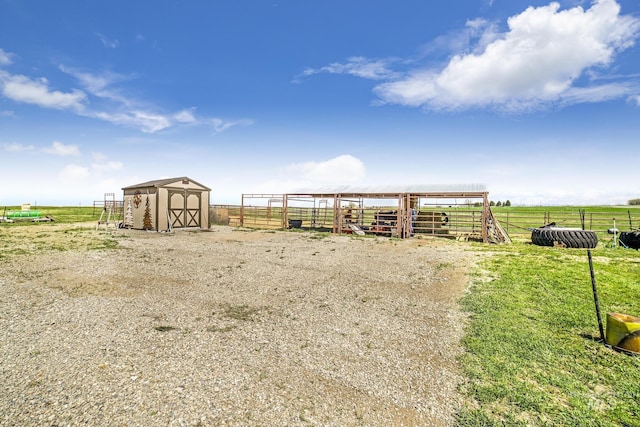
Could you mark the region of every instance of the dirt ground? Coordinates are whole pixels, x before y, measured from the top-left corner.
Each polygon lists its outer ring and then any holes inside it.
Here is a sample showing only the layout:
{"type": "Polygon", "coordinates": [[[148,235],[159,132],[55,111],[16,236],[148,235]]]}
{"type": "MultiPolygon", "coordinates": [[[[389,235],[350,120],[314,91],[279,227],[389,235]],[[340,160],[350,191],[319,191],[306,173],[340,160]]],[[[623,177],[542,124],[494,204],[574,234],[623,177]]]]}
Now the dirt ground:
{"type": "Polygon", "coordinates": [[[467,285],[472,256],[464,243],[434,238],[388,239],[287,231],[258,231],[219,226],[207,231],[176,231],[170,234],[131,230],[95,231],[95,224],[0,227],[0,331],[0,374],[4,382],[0,395],[0,425],[318,425],[451,425],[460,402],[456,389],[461,380],[457,363],[465,318],[457,303],[467,285]]]}

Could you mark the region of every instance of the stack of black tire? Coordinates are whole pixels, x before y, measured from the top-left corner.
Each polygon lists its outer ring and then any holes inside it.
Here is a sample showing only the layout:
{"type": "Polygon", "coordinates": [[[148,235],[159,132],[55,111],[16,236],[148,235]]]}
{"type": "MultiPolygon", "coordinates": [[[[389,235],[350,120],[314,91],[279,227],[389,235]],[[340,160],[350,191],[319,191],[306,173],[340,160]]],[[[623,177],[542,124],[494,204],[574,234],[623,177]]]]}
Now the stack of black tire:
{"type": "Polygon", "coordinates": [[[593,231],[574,228],[568,228],[556,227],[555,222],[541,227],[533,229],[531,239],[533,244],[540,246],[556,246],[570,248],[596,248],[598,241],[597,234],[593,231]]]}
{"type": "Polygon", "coordinates": [[[637,231],[621,232],[619,237],[619,241],[622,246],[638,250],[640,247],[640,231],[636,230],[637,231]]]}

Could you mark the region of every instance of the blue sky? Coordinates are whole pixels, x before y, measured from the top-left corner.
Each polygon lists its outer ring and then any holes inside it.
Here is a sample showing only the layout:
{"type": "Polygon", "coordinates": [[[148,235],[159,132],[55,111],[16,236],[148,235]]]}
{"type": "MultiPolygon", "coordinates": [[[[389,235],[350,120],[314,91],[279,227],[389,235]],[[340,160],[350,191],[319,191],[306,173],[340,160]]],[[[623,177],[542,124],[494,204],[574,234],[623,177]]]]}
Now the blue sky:
{"type": "Polygon", "coordinates": [[[331,185],[486,184],[492,200],[509,200],[516,204],[619,204],[640,196],[637,164],[640,130],[640,3],[636,0],[563,1],[463,0],[453,2],[401,1],[245,1],[67,2],[0,0],[0,204],[86,205],[126,186],[153,179],[187,176],[212,188],[212,203],[240,204],[241,193],[278,193],[331,185]]]}

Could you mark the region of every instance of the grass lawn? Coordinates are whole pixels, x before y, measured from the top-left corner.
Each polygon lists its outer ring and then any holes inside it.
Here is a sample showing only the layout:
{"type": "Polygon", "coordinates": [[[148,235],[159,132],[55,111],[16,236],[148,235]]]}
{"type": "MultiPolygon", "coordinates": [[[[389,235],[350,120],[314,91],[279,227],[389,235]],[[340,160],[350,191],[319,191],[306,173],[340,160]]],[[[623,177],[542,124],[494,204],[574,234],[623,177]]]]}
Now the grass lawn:
{"type": "MultiPolygon", "coordinates": [[[[467,350],[461,361],[467,380],[462,389],[466,404],[457,415],[457,424],[463,426],[519,425],[536,426],[640,426],[640,358],[616,352],[600,343],[586,250],[540,247],[529,244],[517,243],[512,245],[493,246],[477,245],[477,251],[491,251],[478,267],[472,288],[461,303],[470,316],[464,343],[467,350]]],[[[640,253],[633,250],[600,247],[593,250],[594,267],[603,319],[606,324],[606,311],[640,315],[640,253]]]]}
{"type": "MultiPolygon", "coordinates": [[[[14,223],[0,222],[0,261],[9,254],[24,254],[50,250],[62,251],[80,249],[107,249],[117,247],[117,240],[123,236],[100,233],[96,233],[94,228],[103,210],[99,208],[94,211],[93,207],[32,207],[32,210],[41,212],[42,216],[49,215],[54,218],[54,222],[32,222],[28,219],[12,222],[14,223]],[[83,226],[57,227],[58,224],[71,224],[93,222],[90,228],[83,226]],[[20,228],[30,231],[27,239],[23,233],[16,231],[20,228]]],[[[22,210],[20,206],[6,207],[6,212],[22,210]]],[[[4,216],[5,209],[3,206],[0,210],[0,216],[4,216]]]]}

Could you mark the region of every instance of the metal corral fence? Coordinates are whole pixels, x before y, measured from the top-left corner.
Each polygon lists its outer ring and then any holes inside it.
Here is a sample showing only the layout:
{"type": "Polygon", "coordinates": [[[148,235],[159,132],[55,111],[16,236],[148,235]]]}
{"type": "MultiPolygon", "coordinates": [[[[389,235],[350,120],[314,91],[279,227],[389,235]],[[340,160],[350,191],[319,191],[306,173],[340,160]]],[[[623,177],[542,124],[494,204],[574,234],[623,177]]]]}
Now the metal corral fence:
{"type": "MultiPolygon", "coordinates": [[[[280,206],[273,207],[253,206],[212,205],[210,209],[210,223],[215,224],[271,229],[296,228],[332,232],[337,221],[333,207],[288,207],[286,225],[285,222],[284,209],[280,206]]],[[[412,234],[428,234],[451,238],[482,239],[482,208],[470,206],[423,206],[412,215],[412,234]]],[[[402,220],[397,213],[397,207],[369,207],[349,206],[338,210],[339,218],[347,232],[361,232],[378,235],[395,235],[397,224],[402,220]],[[350,230],[350,226],[355,226],[350,230]]]]}
{"type": "MultiPolygon", "coordinates": [[[[613,227],[622,232],[640,228],[640,208],[632,207],[581,208],[577,207],[557,208],[491,207],[493,215],[511,239],[528,240],[531,236],[531,229],[555,222],[558,227],[582,228],[582,212],[584,211],[585,229],[596,231],[601,241],[612,238],[609,232],[613,227]]],[[[268,229],[299,228],[332,232],[334,223],[334,207],[288,207],[288,223],[284,224],[283,206],[254,206],[214,205],[210,207],[210,223],[268,229]]],[[[482,230],[482,208],[477,206],[456,205],[448,206],[423,206],[413,217],[413,234],[428,234],[454,238],[475,239],[480,238],[482,230]]],[[[394,208],[386,207],[361,208],[357,206],[340,209],[340,214],[344,223],[355,225],[368,234],[391,235],[397,222],[394,208]]]]}
{"type": "Polygon", "coordinates": [[[551,208],[501,207],[491,207],[493,215],[512,239],[531,239],[531,229],[552,223],[559,227],[576,228],[582,228],[582,219],[584,215],[584,228],[596,232],[600,240],[612,239],[611,232],[614,228],[620,231],[628,231],[640,228],[640,209],[636,207],[590,207],[586,208],[574,207],[551,208]]]}
{"type": "Polygon", "coordinates": [[[116,214],[120,217],[122,217],[124,210],[124,202],[121,200],[115,200],[111,201],[107,200],[98,200],[93,202],[93,206],[92,215],[99,215],[100,211],[108,209],[110,206],[112,209],[114,214],[116,214]]]}
{"type": "Polygon", "coordinates": [[[237,226],[243,226],[251,228],[281,229],[286,227],[283,222],[283,211],[282,207],[268,207],[256,206],[252,207],[235,205],[212,205],[210,208],[210,224],[237,226]]]}

